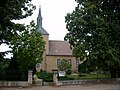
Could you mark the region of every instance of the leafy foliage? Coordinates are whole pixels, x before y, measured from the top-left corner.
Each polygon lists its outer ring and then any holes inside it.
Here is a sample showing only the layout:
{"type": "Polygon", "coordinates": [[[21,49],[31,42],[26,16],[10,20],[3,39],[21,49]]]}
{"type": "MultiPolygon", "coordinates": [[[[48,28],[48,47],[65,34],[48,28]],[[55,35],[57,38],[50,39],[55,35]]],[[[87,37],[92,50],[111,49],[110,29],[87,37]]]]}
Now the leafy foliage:
{"type": "Polygon", "coordinates": [[[74,80],[74,78],[66,76],[62,77],[58,77],[58,80],[74,80]]]}
{"type": "Polygon", "coordinates": [[[79,45],[73,48],[73,53],[72,51],[73,55],[73,56],[78,57],[76,58],[82,61],[84,61],[86,59],[87,53],[85,50],[85,48],[83,44],[81,45],[79,45]]]}
{"type": "Polygon", "coordinates": [[[67,28],[69,32],[66,34],[65,39],[66,40],[68,40],[71,45],[71,47],[73,47],[75,48],[73,54],[74,55],[78,57],[84,56],[85,51],[86,51],[90,54],[86,55],[88,64],[91,65],[93,65],[94,69],[95,67],[99,68],[97,69],[110,70],[111,67],[115,67],[116,68],[120,66],[120,39],[120,24],[119,26],[120,20],[120,1],[118,0],[76,0],[78,4],[78,5],[72,13],[68,13],[66,17],[65,16],[66,28],[67,28]],[[81,52],[80,50],[81,48],[81,52]]]}
{"type": "Polygon", "coordinates": [[[10,62],[9,66],[3,71],[5,71],[5,75],[1,76],[4,77],[2,80],[12,81],[16,81],[20,80],[20,76],[21,76],[18,65],[16,61],[17,60],[11,59],[10,62]]]}
{"type": "Polygon", "coordinates": [[[86,73],[86,65],[84,64],[79,64],[78,67],[78,72],[81,73],[86,73]]]}
{"type": "Polygon", "coordinates": [[[71,73],[71,65],[68,60],[64,59],[63,58],[58,66],[58,69],[61,71],[66,71],[64,72],[68,73],[66,72],[71,73]]]}
{"type": "Polygon", "coordinates": [[[53,73],[49,73],[45,71],[41,72],[37,72],[37,74],[38,78],[43,79],[43,81],[49,82],[53,82],[53,73]]]}
{"type": "Polygon", "coordinates": [[[16,58],[17,61],[19,65],[20,71],[24,71],[30,69],[34,69],[35,65],[39,62],[40,64],[43,58],[42,57],[44,51],[45,43],[43,40],[41,33],[37,32],[37,29],[34,22],[33,21],[29,24],[31,25],[27,25],[25,30],[21,32],[18,32],[19,36],[18,34],[17,36],[12,38],[11,48],[12,48],[13,57],[16,58]]]}
{"type": "Polygon", "coordinates": [[[4,59],[3,57],[5,53],[6,52],[0,52],[0,72],[3,72],[5,68],[6,69],[8,67],[9,61],[8,59],[4,59]]]}
{"type": "MultiPolygon", "coordinates": [[[[13,36],[17,35],[17,32],[20,31],[24,30],[25,26],[24,28],[24,25],[20,24],[16,24],[11,20],[18,20],[23,19],[31,15],[32,15],[33,11],[34,9],[35,11],[35,5],[34,7],[31,3],[31,0],[1,0],[0,5],[0,46],[2,43],[9,44],[10,44],[11,41],[13,36]]],[[[1,60],[4,56],[3,54],[3,57],[0,57],[1,60]]]]}

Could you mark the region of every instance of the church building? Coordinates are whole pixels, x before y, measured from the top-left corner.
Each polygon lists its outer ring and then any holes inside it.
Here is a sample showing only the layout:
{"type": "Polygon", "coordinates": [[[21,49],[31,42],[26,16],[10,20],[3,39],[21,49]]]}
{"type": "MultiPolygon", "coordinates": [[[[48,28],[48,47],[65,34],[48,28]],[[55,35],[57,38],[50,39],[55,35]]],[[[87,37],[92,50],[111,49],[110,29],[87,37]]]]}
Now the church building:
{"type": "Polygon", "coordinates": [[[45,47],[45,51],[43,55],[43,60],[41,64],[40,65],[40,69],[44,70],[42,71],[52,72],[52,69],[58,69],[57,66],[60,62],[62,59],[70,60],[68,61],[71,63],[72,67],[72,72],[73,72],[77,71],[79,62],[79,60],[75,60],[77,59],[73,56],[72,55],[72,49],[71,51],[69,42],[65,41],[57,40],[49,40],[49,34],[42,26],[42,18],[41,13],[41,9],[40,7],[37,19],[38,32],[41,32],[43,38],[46,43],[45,47]]]}

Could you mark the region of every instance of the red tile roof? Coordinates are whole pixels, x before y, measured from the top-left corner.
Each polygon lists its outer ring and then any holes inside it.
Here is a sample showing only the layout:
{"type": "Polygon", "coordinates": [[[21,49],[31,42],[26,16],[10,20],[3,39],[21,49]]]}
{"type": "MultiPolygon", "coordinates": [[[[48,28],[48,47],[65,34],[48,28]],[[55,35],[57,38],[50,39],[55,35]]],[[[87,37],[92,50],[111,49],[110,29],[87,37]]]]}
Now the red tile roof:
{"type": "Polygon", "coordinates": [[[71,51],[69,42],[65,41],[51,40],[49,42],[49,54],[47,55],[72,55],[72,49],[71,51]]]}

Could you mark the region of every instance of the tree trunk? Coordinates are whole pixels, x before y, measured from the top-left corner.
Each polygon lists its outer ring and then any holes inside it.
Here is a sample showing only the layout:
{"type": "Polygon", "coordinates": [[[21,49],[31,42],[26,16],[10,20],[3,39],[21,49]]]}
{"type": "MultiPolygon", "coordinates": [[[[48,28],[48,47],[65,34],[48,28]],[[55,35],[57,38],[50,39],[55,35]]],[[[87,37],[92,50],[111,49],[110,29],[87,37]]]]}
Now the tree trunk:
{"type": "Polygon", "coordinates": [[[112,67],[110,69],[111,78],[116,78],[116,69],[112,67]]]}
{"type": "Polygon", "coordinates": [[[120,78],[120,67],[118,67],[117,70],[117,78],[120,78]]]}

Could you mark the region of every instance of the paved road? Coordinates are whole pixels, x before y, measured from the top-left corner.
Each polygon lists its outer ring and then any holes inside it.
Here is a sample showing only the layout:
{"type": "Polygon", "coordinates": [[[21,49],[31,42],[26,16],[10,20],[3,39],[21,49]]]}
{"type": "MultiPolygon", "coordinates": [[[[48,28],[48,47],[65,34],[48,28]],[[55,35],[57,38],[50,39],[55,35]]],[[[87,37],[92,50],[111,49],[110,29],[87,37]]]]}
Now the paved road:
{"type": "Polygon", "coordinates": [[[31,87],[21,88],[22,87],[14,88],[0,88],[0,90],[120,90],[120,84],[98,84],[94,85],[78,85],[64,86],[54,87],[56,86],[49,86],[35,87],[36,86],[31,87]]]}

